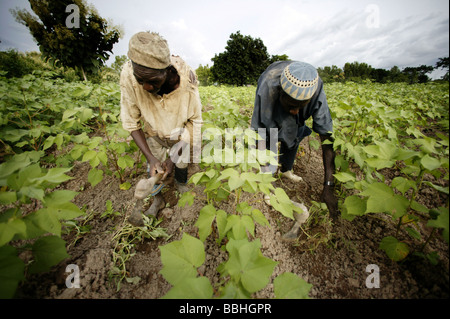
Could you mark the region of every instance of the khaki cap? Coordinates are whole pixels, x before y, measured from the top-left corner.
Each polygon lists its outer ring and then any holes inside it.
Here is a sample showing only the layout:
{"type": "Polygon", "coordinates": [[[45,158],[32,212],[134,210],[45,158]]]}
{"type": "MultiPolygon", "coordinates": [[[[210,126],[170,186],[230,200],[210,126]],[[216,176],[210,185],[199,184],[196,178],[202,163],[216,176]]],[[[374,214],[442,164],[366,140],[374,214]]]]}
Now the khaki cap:
{"type": "Polygon", "coordinates": [[[166,40],[162,38],[159,34],[151,32],[139,32],[132,36],[129,42],[128,56],[133,62],[146,67],[154,69],[166,69],[170,64],[170,51],[166,40]]]}

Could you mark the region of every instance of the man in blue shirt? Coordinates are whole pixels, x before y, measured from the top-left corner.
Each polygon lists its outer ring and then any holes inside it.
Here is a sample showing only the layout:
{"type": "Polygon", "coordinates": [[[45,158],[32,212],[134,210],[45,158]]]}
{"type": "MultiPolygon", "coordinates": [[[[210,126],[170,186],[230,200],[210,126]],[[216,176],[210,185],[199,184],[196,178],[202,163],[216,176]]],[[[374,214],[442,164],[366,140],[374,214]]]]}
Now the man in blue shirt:
{"type": "Polygon", "coordinates": [[[314,67],[308,63],[292,61],[279,61],[270,65],[259,78],[256,92],[254,110],[251,123],[252,128],[256,130],[262,128],[269,132],[271,128],[278,128],[278,141],[270,141],[270,133],[266,133],[266,142],[262,146],[267,148],[275,142],[280,142],[279,162],[281,175],[299,182],[302,178],[292,173],[292,169],[299,145],[302,139],[312,133],[311,129],[304,124],[311,116],[313,120],[313,130],[318,133],[322,142],[322,146],[324,169],[324,186],[321,199],[327,206],[333,219],[337,216],[337,200],[334,194],[334,180],[333,175],[335,171],[333,141],[331,136],[333,129],[332,119],[323,88],[323,82],[314,67]],[[323,144],[326,140],[328,143],[323,144]]]}

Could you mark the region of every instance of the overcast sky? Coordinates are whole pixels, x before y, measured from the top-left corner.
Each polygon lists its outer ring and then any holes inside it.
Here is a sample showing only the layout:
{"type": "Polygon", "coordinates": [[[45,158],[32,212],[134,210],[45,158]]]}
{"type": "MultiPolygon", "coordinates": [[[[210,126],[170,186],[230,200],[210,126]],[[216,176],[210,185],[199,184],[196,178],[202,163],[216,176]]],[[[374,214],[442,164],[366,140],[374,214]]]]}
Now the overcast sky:
{"type": "MultiPolygon", "coordinates": [[[[401,68],[419,66],[423,64],[434,66],[439,57],[449,57],[449,0],[443,0],[240,0],[175,0],[165,1],[143,0],[86,0],[95,6],[101,16],[122,27],[124,34],[113,50],[114,55],[126,54],[130,37],[136,32],[148,30],[158,32],[168,41],[172,54],[180,55],[191,67],[196,68],[200,65],[212,64],[211,58],[225,50],[226,43],[231,33],[240,32],[263,41],[271,55],[287,54],[290,59],[304,61],[319,67],[335,65],[342,68],[346,62],[365,62],[373,67],[389,69],[395,65],[401,68]]],[[[30,8],[27,0],[0,0],[0,50],[14,48],[20,51],[39,51],[26,27],[16,22],[9,11],[10,7],[30,8]]],[[[432,77],[438,77],[441,73],[434,73],[432,77]]],[[[111,57],[108,64],[115,60],[111,57]]]]}

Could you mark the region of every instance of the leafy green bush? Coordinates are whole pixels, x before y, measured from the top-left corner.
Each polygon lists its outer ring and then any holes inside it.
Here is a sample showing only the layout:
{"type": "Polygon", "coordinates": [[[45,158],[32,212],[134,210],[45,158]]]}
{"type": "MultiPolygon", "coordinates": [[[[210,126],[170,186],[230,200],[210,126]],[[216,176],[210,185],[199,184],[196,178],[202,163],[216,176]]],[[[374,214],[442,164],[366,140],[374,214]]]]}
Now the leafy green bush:
{"type": "Polygon", "coordinates": [[[17,50],[11,49],[7,51],[0,51],[0,71],[7,72],[5,76],[9,78],[14,77],[21,77],[28,74],[31,74],[38,66],[34,61],[34,60],[29,58],[22,53],[19,53],[17,50]]]}

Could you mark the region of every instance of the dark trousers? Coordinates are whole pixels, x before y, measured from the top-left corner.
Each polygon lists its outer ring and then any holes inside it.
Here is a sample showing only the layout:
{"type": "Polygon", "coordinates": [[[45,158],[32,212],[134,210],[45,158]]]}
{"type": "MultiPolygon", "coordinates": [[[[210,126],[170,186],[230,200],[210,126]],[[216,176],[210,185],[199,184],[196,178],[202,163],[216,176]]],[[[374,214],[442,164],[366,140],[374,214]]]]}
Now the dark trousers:
{"type": "Polygon", "coordinates": [[[285,142],[281,141],[280,140],[279,161],[280,167],[281,172],[285,172],[291,170],[292,170],[293,166],[300,143],[305,137],[309,136],[312,132],[310,128],[305,125],[298,128],[297,137],[296,142],[294,146],[290,148],[288,148],[285,142]]]}

